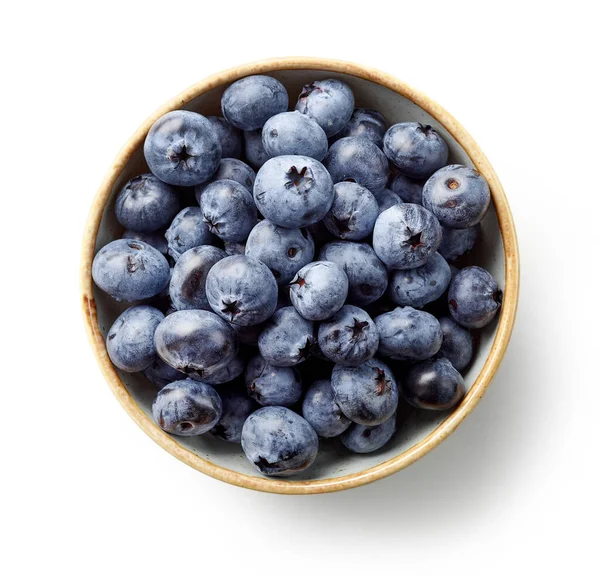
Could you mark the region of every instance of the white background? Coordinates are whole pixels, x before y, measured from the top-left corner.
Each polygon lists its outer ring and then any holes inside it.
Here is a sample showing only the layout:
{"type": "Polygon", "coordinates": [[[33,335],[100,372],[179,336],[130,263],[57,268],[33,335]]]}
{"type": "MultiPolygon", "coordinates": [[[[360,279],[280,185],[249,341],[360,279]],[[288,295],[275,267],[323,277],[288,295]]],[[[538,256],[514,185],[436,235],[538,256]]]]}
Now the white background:
{"type": "Polygon", "coordinates": [[[109,2],[6,2],[0,17],[1,70],[0,183],[2,385],[0,389],[0,523],[0,571],[4,574],[380,574],[502,574],[543,573],[598,574],[599,457],[598,406],[600,394],[598,296],[600,108],[598,20],[591,1],[547,2],[333,2],[302,0],[287,2],[109,2]],[[522,262],[522,288],[519,313],[511,345],[495,380],[479,407],[444,444],[409,469],[364,488],[324,496],[286,497],[256,493],[220,483],[186,467],[149,440],[119,406],[103,380],[84,335],[78,297],[78,260],[85,218],[98,184],[122,144],[151,112],[170,97],[210,73],[254,59],[285,55],[311,55],[345,59],[380,68],[427,92],[460,120],[482,146],[503,181],[518,228],[522,262]]]}

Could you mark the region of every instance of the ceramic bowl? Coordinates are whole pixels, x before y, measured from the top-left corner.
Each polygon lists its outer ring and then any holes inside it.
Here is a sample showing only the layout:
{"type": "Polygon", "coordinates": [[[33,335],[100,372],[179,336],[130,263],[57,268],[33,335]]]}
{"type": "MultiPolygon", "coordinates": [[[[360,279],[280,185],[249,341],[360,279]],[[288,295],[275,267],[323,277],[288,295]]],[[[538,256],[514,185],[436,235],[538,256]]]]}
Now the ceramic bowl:
{"type": "Polygon", "coordinates": [[[492,167],[475,141],[453,117],[434,101],[390,75],[356,64],[325,59],[289,58],[268,60],[241,66],[216,74],[197,83],[162,106],[139,128],[118,154],[94,198],[84,237],[81,267],[82,306],[91,345],[108,384],[125,410],[150,437],[171,454],[192,467],[215,478],[243,487],[269,492],[291,494],[310,494],[336,491],[369,483],[403,469],[426,454],[448,437],[476,406],[489,385],[505,353],[516,316],[519,281],[519,263],[516,233],[506,196],[492,167]],[[400,413],[398,434],[382,449],[366,456],[349,453],[336,441],[322,442],[317,461],[308,471],[291,479],[274,479],[261,476],[245,458],[239,445],[231,445],[209,435],[190,438],[175,437],[163,432],[152,420],[150,410],[155,390],[139,375],[122,373],[115,370],[108,357],[105,346],[106,333],[123,307],[95,287],[90,276],[93,256],[106,243],[121,236],[122,230],[114,215],[114,201],[117,192],[128,179],[147,170],[143,154],[143,143],[149,128],[157,118],[172,110],[185,109],[208,115],[220,115],[220,99],[225,88],[233,81],[252,74],[269,74],[279,79],[287,87],[292,107],[303,85],[316,79],[339,78],[350,85],[355,95],[357,106],[377,109],[385,115],[391,124],[402,121],[416,121],[432,125],[445,138],[450,150],[449,163],[460,163],[475,167],[486,178],[492,193],[493,205],[483,222],[483,235],[471,258],[492,273],[504,290],[504,303],[497,320],[481,332],[474,361],[464,376],[469,391],[459,406],[449,414],[405,409],[400,413]]]}

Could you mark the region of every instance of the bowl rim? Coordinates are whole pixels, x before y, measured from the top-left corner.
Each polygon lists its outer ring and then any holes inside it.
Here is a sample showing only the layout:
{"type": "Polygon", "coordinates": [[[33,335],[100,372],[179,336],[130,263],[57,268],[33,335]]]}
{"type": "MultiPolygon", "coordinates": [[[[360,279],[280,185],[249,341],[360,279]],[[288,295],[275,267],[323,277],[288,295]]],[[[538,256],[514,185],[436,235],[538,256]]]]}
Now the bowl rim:
{"type": "Polygon", "coordinates": [[[391,75],[370,67],[340,60],[309,57],[285,57],[268,59],[244,64],[212,75],[196,83],[162,105],[140,126],[119,152],[94,197],[87,221],[82,245],[80,279],[81,303],[87,333],[96,359],[109,386],[123,407],[136,424],[161,447],[189,466],[212,477],[234,485],[264,492],[284,494],[309,494],[333,492],[364,485],[385,477],[412,464],[445,440],[474,409],[490,384],[506,351],[515,321],[520,280],[517,236],[510,208],[501,184],[492,166],[470,134],[442,107],[424,94],[391,75]],[[317,70],[354,76],[383,86],[410,100],[427,112],[441,124],[463,148],[476,168],[488,180],[504,246],[505,260],[505,282],[503,306],[498,321],[496,335],[489,354],[480,372],[468,393],[456,409],[422,440],[402,453],[384,462],[359,472],[338,477],[315,480],[284,480],[243,474],[218,465],[198,455],[184,447],[157,426],[140,408],[121,381],[108,356],[104,339],[99,328],[95,301],[93,296],[91,270],[97,236],[104,209],[116,181],[136,150],[142,145],[149,129],[157,118],[170,111],[178,109],[209,90],[253,74],[265,74],[283,70],[317,70]]]}

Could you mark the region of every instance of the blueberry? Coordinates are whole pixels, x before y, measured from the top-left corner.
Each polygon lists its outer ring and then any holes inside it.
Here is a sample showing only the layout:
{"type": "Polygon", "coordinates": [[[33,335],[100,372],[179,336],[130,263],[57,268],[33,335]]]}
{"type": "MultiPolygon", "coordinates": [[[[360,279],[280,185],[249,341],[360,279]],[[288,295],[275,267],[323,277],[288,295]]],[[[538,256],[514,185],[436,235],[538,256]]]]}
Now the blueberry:
{"type": "Polygon", "coordinates": [[[431,126],[413,122],[407,122],[394,125],[388,129],[383,140],[383,150],[392,163],[406,176],[420,179],[427,178],[437,170],[446,164],[448,157],[448,148],[445,142],[437,132],[431,126]]]}
{"type": "Polygon", "coordinates": [[[381,424],[374,426],[366,426],[358,424],[353,424],[341,435],[341,440],[345,447],[353,452],[361,454],[373,452],[383,447],[393,436],[396,430],[396,415],[394,414],[381,424]]]}
{"type": "Polygon", "coordinates": [[[220,163],[219,167],[209,182],[195,186],[195,198],[199,206],[203,190],[211,183],[221,180],[232,180],[240,184],[246,188],[250,194],[252,194],[255,177],[255,173],[252,168],[242,161],[234,158],[223,158],[220,163]]]}
{"type": "Polygon", "coordinates": [[[226,363],[230,362],[234,357],[237,351],[237,341],[235,332],[227,323],[212,312],[200,310],[186,310],[175,312],[165,317],[156,330],[154,340],[157,352],[161,359],[174,368],[186,374],[194,374],[200,378],[207,377],[216,372],[226,363]]]}
{"type": "Polygon", "coordinates": [[[154,345],[154,334],[157,327],[164,318],[162,312],[152,306],[144,305],[138,305],[125,310],[115,321],[109,331],[106,340],[106,346],[108,354],[113,364],[125,372],[138,372],[146,369],[152,364],[156,357],[156,349],[154,345]]]}
{"type": "Polygon", "coordinates": [[[388,274],[384,265],[378,258],[369,244],[340,241],[327,243],[320,251],[320,259],[333,262],[341,266],[348,278],[349,285],[348,302],[353,304],[364,305],[371,303],[379,299],[385,293],[388,283],[388,274]]]}
{"type": "Polygon", "coordinates": [[[250,360],[246,369],[245,376],[246,387],[248,395],[263,406],[291,406],[297,403],[302,395],[302,384],[299,374],[296,369],[288,367],[271,366],[262,356],[258,355],[250,360]]]}
{"type": "Polygon", "coordinates": [[[457,323],[466,328],[482,328],[491,322],[501,306],[503,294],[494,278],[485,269],[475,266],[471,266],[461,270],[450,283],[448,298],[449,310],[452,317],[457,323]]]}
{"type": "Polygon", "coordinates": [[[244,145],[244,153],[247,160],[252,167],[257,171],[270,157],[265,150],[262,143],[262,130],[256,130],[254,131],[247,131],[243,133],[244,145]]]}
{"type": "Polygon", "coordinates": [[[471,250],[479,236],[481,227],[479,223],[466,229],[449,228],[442,225],[442,239],[438,251],[447,260],[454,260],[471,250]]]}
{"type": "Polygon", "coordinates": [[[384,211],[393,206],[401,204],[404,202],[398,194],[387,188],[380,192],[377,198],[378,206],[378,212],[380,213],[384,211]]]}
{"type": "Polygon", "coordinates": [[[325,133],[315,120],[308,116],[297,112],[283,112],[272,117],[266,122],[262,130],[262,141],[264,149],[270,157],[286,155],[298,155],[309,156],[321,162],[328,151],[328,141],[325,133]]]}
{"type": "Polygon", "coordinates": [[[401,391],[407,402],[418,408],[433,410],[445,410],[455,407],[465,395],[465,386],[463,378],[447,358],[437,358],[417,363],[410,368],[401,382],[401,391]]]}
{"type": "Polygon", "coordinates": [[[168,284],[170,276],[170,269],[166,258],[150,245],[137,240],[121,239],[111,242],[102,248],[94,258],[92,266],[92,277],[97,286],[117,301],[134,301],[147,299],[160,294],[168,284]]]}
{"type": "Polygon", "coordinates": [[[276,308],[278,291],[274,276],[266,265],[255,259],[240,255],[234,255],[225,258],[214,265],[209,272],[206,283],[206,292],[209,304],[214,311],[227,321],[236,324],[247,326],[258,324],[264,321],[272,315],[276,308]]]}
{"type": "Polygon", "coordinates": [[[379,212],[379,207],[376,199],[370,191],[354,182],[340,182],[334,185],[334,201],[323,221],[328,230],[336,237],[346,240],[359,240],[368,236],[372,231],[379,212]]]}
{"type": "Polygon", "coordinates": [[[393,302],[401,306],[411,306],[415,308],[422,308],[426,304],[434,301],[441,297],[448,287],[451,279],[450,267],[444,258],[436,251],[426,262],[423,266],[408,270],[394,270],[390,277],[390,296],[393,302]]]}
{"type": "Polygon", "coordinates": [[[169,251],[169,255],[176,261],[183,253],[192,248],[203,245],[209,245],[214,243],[214,237],[210,232],[208,225],[204,221],[203,215],[200,207],[187,207],[177,214],[165,234],[168,243],[169,251]]]}
{"type": "Polygon", "coordinates": [[[374,426],[382,423],[393,415],[398,405],[398,391],[395,379],[389,367],[379,360],[371,359],[356,367],[347,367],[339,364],[334,367],[332,374],[331,383],[334,394],[334,399],[344,414],[353,422],[369,426],[374,426]]]}
{"type": "Polygon", "coordinates": [[[251,231],[247,239],[245,254],[262,262],[267,265],[273,274],[278,284],[286,284],[290,282],[298,270],[313,260],[315,249],[311,235],[303,229],[282,228],[265,219],[259,222],[251,231]]]}
{"type": "Polygon", "coordinates": [[[163,231],[159,231],[148,233],[126,230],[121,237],[125,239],[139,240],[148,244],[165,256],[168,256],[168,245],[163,231]]]}
{"type": "Polygon", "coordinates": [[[165,114],[156,121],[150,129],[144,144],[144,155],[151,172],[163,182],[179,186],[193,186],[209,180],[216,170],[221,159],[221,146],[217,135],[211,123],[203,116],[194,112],[179,110],[165,114]]]}
{"type": "Polygon", "coordinates": [[[242,132],[228,122],[224,118],[215,116],[208,116],[207,119],[211,124],[220,142],[222,154],[222,158],[228,158],[232,159],[241,157],[242,153],[242,132]]]}
{"type": "Polygon", "coordinates": [[[243,389],[237,385],[233,384],[219,389],[219,393],[222,403],[222,414],[220,419],[216,425],[210,430],[211,434],[229,442],[236,443],[240,443],[243,425],[249,415],[258,408],[257,404],[251,399],[247,395],[243,389]]]}
{"type": "Polygon", "coordinates": [[[192,373],[190,377],[195,380],[201,381],[212,386],[228,383],[239,377],[244,371],[246,363],[243,357],[239,354],[226,363],[222,364],[220,368],[210,374],[206,374],[200,377],[192,373]]]}
{"type": "Polygon", "coordinates": [[[186,378],[186,375],[170,366],[158,357],[156,357],[152,364],[143,371],[144,376],[157,388],[160,389],[168,384],[177,380],[181,380],[186,378]]]}
{"type": "Polygon", "coordinates": [[[253,463],[262,474],[269,476],[290,476],[301,472],[309,467],[315,460],[318,449],[318,437],[315,431],[305,419],[287,408],[271,406],[257,410],[248,417],[243,426],[241,440],[242,448],[248,460],[253,463]]]}
{"type": "Polygon", "coordinates": [[[389,125],[383,115],[376,111],[369,109],[358,108],[354,110],[350,119],[346,125],[337,136],[344,137],[355,137],[366,138],[373,142],[377,147],[381,149],[383,145],[383,137],[389,125]]]}
{"type": "Polygon", "coordinates": [[[237,334],[239,344],[247,346],[258,346],[258,340],[263,328],[263,324],[261,324],[250,326],[242,326],[238,324],[230,324],[237,334]]]}
{"type": "Polygon", "coordinates": [[[334,262],[316,261],[308,264],[298,271],[291,283],[290,290],[291,303],[300,315],[308,320],[322,320],[333,315],[344,305],[348,292],[348,279],[342,268],[334,262]]]}
{"type": "Polygon", "coordinates": [[[379,335],[375,324],[369,315],[363,310],[350,304],[341,308],[333,317],[321,323],[318,332],[318,342],[320,350],[325,357],[335,363],[347,366],[356,366],[373,357],[377,351],[379,343],[379,335]]]}
{"type": "Polygon", "coordinates": [[[179,198],[175,190],[152,174],[143,174],[128,181],[118,193],[115,203],[115,212],[117,219],[124,228],[139,232],[153,232],[168,225],[179,210],[179,198]]]}
{"type": "Polygon", "coordinates": [[[260,353],[267,362],[275,366],[294,366],[306,360],[310,354],[314,341],[313,323],[301,317],[293,307],[285,307],[277,310],[263,330],[259,338],[258,344],[260,353]]]}
{"type": "Polygon", "coordinates": [[[456,370],[461,371],[465,369],[471,361],[473,354],[473,338],[470,332],[456,323],[450,317],[441,317],[439,321],[443,336],[442,346],[439,351],[439,355],[448,359],[456,370]]]}
{"type": "Polygon", "coordinates": [[[164,431],[180,436],[195,436],[207,432],[217,424],[222,414],[222,402],[217,392],[209,385],[189,379],[173,382],[162,388],[158,393],[152,405],[152,413],[155,420],[164,431]]]}
{"type": "Polygon", "coordinates": [[[341,131],[351,118],[354,107],[354,96],[349,86],[340,80],[332,79],[326,79],[316,81],[304,86],[296,104],[296,110],[313,118],[329,137],[341,131]]]}
{"type": "Polygon", "coordinates": [[[442,342],[442,333],[440,325],[437,319],[429,313],[407,306],[403,308],[398,307],[394,310],[376,317],[375,322],[379,335],[379,354],[402,360],[423,360],[434,356],[440,349],[442,342]]]}
{"type": "Polygon", "coordinates": [[[389,168],[387,159],[381,150],[369,140],[364,138],[348,137],[339,140],[331,146],[323,162],[329,172],[334,183],[345,181],[355,182],[367,188],[371,193],[377,197],[378,193],[384,190],[388,179],[389,168]]]}
{"type": "Polygon", "coordinates": [[[245,243],[227,242],[223,242],[224,250],[227,256],[238,255],[245,255],[246,251],[246,247],[245,243]]]}
{"type": "Polygon", "coordinates": [[[401,173],[397,173],[392,180],[390,184],[390,189],[401,197],[404,202],[422,205],[423,182],[418,180],[412,179],[401,173]]]}
{"type": "Polygon", "coordinates": [[[390,208],[379,215],[374,227],[373,236],[373,247],[376,254],[381,260],[391,268],[405,270],[419,267],[424,265],[429,257],[436,251],[441,241],[442,231],[439,223],[433,214],[421,206],[414,204],[405,203],[390,208]]]}
{"type": "Polygon", "coordinates": [[[338,436],[350,426],[351,422],[343,413],[334,400],[333,393],[330,380],[318,380],[311,385],[306,394],[302,406],[302,415],[319,435],[324,438],[328,438],[338,436]]]}

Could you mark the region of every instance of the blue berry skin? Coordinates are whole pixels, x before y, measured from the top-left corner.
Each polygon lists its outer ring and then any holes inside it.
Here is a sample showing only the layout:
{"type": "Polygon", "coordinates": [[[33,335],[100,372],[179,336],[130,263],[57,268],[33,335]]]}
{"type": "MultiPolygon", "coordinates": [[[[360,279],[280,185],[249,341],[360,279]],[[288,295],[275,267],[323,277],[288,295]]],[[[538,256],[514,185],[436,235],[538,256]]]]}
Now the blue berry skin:
{"type": "Polygon", "coordinates": [[[397,205],[404,203],[403,199],[396,193],[387,188],[380,192],[377,198],[378,206],[378,210],[379,214],[391,207],[397,205]]]}
{"type": "Polygon", "coordinates": [[[219,167],[209,182],[196,186],[194,190],[197,203],[200,205],[200,201],[203,190],[210,184],[216,181],[223,180],[232,180],[240,184],[246,188],[250,194],[252,194],[255,177],[255,173],[253,169],[244,162],[235,158],[223,158],[220,163],[219,167]]]}
{"type": "Polygon", "coordinates": [[[306,420],[288,408],[276,406],[262,408],[251,414],[244,423],[242,430],[241,442],[242,448],[248,460],[263,474],[267,476],[275,476],[288,477],[306,470],[314,461],[316,457],[319,443],[317,434],[306,420]]]}
{"type": "Polygon", "coordinates": [[[153,232],[169,225],[173,218],[179,210],[179,198],[175,190],[152,174],[143,174],[128,181],[120,191],[117,196],[115,204],[115,212],[117,219],[124,228],[139,232],[153,232]]]}
{"type": "Polygon", "coordinates": [[[203,116],[194,112],[179,110],[165,114],[156,121],[150,129],[144,144],[144,155],[151,172],[162,181],[177,186],[195,186],[210,179],[218,167],[221,157],[221,147],[219,139],[210,121],[203,116]]]}
{"type": "Polygon", "coordinates": [[[341,435],[341,441],[348,450],[360,454],[371,453],[385,446],[391,439],[396,431],[396,415],[394,414],[381,424],[374,426],[366,426],[358,424],[353,424],[341,435]]]}
{"type": "Polygon", "coordinates": [[[282,228],[265,219],[261,221],[253,228],[248,237],[246,244],[245,254],[262,262],[267,265],[280,285],[287,284],[291,281],[298,270],[313,260],[315,250],[314,243],[310,233],[303,229],[282,228]]]}
{"type": "Polygon", "coordinates": [[[290,286],[290,297],[292,305],[303,318],[314,321],[328,318],[337,312],[343,305],[348,294],[348,279],[342,268],[334,262],[316,261],[308,264],[297,272],[290,286]]]}
{"type": "Polygon", "coordinates": [[[410,178],[401,173],[397,173],[391,181],[390,184],[390,189],[401,197],[404,202],[409,203],[422,205],[423,182],[421,181],[410,178]]]}
{"type": "Polygon", "coordinates": [[[386,267],[378,258],[369,244],[343,241],[327,243],[321,250],[319,256],[321,260],[330,261],[335,263],[342,267],[348,278],[349,285],[348,296],[348,303],[355,304],[360,306],[369,304],[379,299],[386,291],[388,284],[388,273],[386,267]]]}
{"type": "Polygon", "coordinates": [[[473,354],[473,338],[470,332],[456,323],[450,317],[441,317],[439,321],[443,336],[442,346],[439,351],[439,355],[448,359],[456,370],[461,371],[465,369],[471,361],[473,354]]]}
{"type": "Polygon", "coordinates": [[[224,241],[231,242],[244,242],[257,221],[257,211],[251,194],[244,186],[232,180],[218,180],[208,185],[202,192],[200,199],[200,206],[203,216],[203,220],[207,225],[210,232],[224,241]]]}
{"type": "Polygon", "coordinates": [[[442,233],[441,226],[433,214],[421,206],[414,204],[405,203],[393,207],[380,214],[375,224],[373,234],[373,248],[377,256],[390,268],[405,270],[423,266],[431,255],[436,252],[441,241],[442,233]]]}
{"type": "Polygon", "coordinates": [[[222,414],[218,423],[210,430],[211,434],[224,440],[233,443],[240,443],[243,425],[246,420],[259,406],[251,399],[247,395],[243,389],[237,385],[230,385],[218,390],[222,403],[222,414]]]}
{"type": "Polygon", "coordinates": [[[247,131],[243,133],[244,145],[244,151],[245,157],[249,164],[256,170],[260,169],[264,163],[268,161],[270,157],[264,149],[262,141],[262,130],[256,130],[254,131],[247,131]]]}
{"type": "Polygon", "coordinates": [[[168,245],[163,231],[158,231],[149,233],[130,231],[132,230],[126,230],[121,237],[125,239],[139,240],[148,244],[165,256],[168,256],[168,245]]]}
{"type": "Polygon", "coordinates": [[[237,340],[235,332],[227,323],[212,312],[200,310],[186,310],[174,312],[165,317],[156,330],[154,340],[157,352],[161,359],[174,368],[186,374],[193,374],[201,379],[207,377],[221,369],[223,365],[233,360],[237,352],[237,340]]]}
{"type": "Polygon", "coordinates": [[[330,147],[327,155],[324,160],[324,164],[329,172],[334,183],[345,181],[353,181],[368,189],[375,197],[385,188],[389,174],[389,167],[387,159],[381,150],[372,142],[366,138],[347,137],[337,141],[330,147]]]}
{"type": "Polygon", "coordinates": [[[257,354],[248,364],[245,374],[245,381],[248,396],[263,406],[291,406],[297,403],[302,395],[302,384],[300,376],[296,369],[288,367],[280,367],[271,365],[261,356],[257,354]]]}
{"type": "Polygon", "coordinates": [[[354,110],[350,119],[346,125],[337,135],[341,137],[353,137],[366,138],[373,142],[377,147],[381,149],[383,145],[383,137],[388,127],[388,123],[382,114],[374,110],[368,109],[358,108],[354,110]]]}
{"type": "Polygon", "coordinates": [[[260,335],[258,343],[260,354],[270,365],[286,367],[294,366],[306,360],[315,341],[313,323],[301,317],[293,307],[285,307],[278,310],[271,318],[260,335]]]}
{"type": "Polygon", "coordinates": [[[215,116],[208,116],[207,119],[211,124],[220,142],[222,154],[222,158],[228,158],[233,159],[241,157],[243,148],[242,132],[228,122],[224,118],[215,116]]]}
{"type": "Polygon", "coordinates": [[[442,239],[438,251],[446,260],[452,261],[472,250],[480,234],[481,228],[480,224],[476,224],[475,226],[463,229],[451,228],[442,226],[442,239]]]}
{"type": "Polygon", "coordinates": [[[298,228],[310,225],[322,219],[327,213],[332,205],[334,196],[333,183],[329,174],[321,162],[306,156],[294,156],[288,155],[273,158],[267,161],[257,173],[254,188],[254,197],[257,207],[264,216],[276,225],[288,228],[298,228]]]}
{"type": "Polygon", "coordinates": [[[156,349],[154,345],[154,334],[157,327],[164,318],[164,314],[152,306],[144,305],[138,305],[125,310],[115,321],[109,331],[106,340],[106,346],[108,354],[113,364],[125,372],[136,372],[143,371],[151,365],[156,357],[156,349]]]}
{"type": "Polygon", "coordinates": [[[227,256],[238,255],[245,255],[246,251],[246,247],[245,243],[223,242],[224,250],[227,256]]]}
{"type": "Polygon", "coordinates": [[[341,434],[351,425],[351,421],[344,415],[339,407],[335,402],[333,396],[333,392],[330,380],[318,380],[311,385],[306,394],[302,406],[302,415],[313,428],[320,437],[327,438],[335,437],[341,434]]]}
{"type": "Polygon", "coordinates": [[[328,138],[339,132],[346,126],[352,115],[354,107],[354,97],[352,91],[348,85],[336,79],[326,79],[312,82],[311,84],[304,86],[294,109],[314,119],[324,131],[328,138]]]}
{"type": "Polygon", "coordinates": [[[204,221],[203,215],[200,207],[187,207],[177,214],[165,234],[168,244],[169,255],[176,261],[185,252],[197,246],[214,244],[215,238],[210,232],[208,225],[204,221]]]}
{"type": "Polygon", "coordinates": [[[224,364],[216,371],[210,374],[200,377],[192,373],[190,377],[195,380],[201,381],[212,386],[228,383],[239,377],[244,371],[246,364],[244,359],[239,353],[231,360],[224,364]]]}
{"type": "Polygon", "coordinates": [[[111,242],[102,248],[94,258],[92,266],[92,277],[97,286],[116,300],[130,302],[147,299],[160,294],[168,284],[170,276],[170,267],[165,257],[159,252],[148,244],[137,240],[120,239],[111,242]]]}
{"type": "Polygon", "coordinates": [[[152,405],[152,414],[158,425],[166,432],[180,436],[195,436],[206,433],[216,425],[221,417],[222,411],[222,402],[217,392],[209,385],[189,379],[173,382],[162,388],[158,393],[152,405]]]}
{"type": "Polygon", "coordinates": [[[328,151],[328,142],[326,134],[316,121],[306,115],[294,111],[280,113],[270,118],[262,128],[262,141],[264,149],[270,157],[286,155],[298,155],[309,156],[321,162],[328,151]]]}
{"type": "Polygon", "coordinates": [[[401,306],[410,306],[414,308],[422,308],[427,304],[436,300],[442,296],[448,287],[451,279],[451,271],[447,261],[436,251],[426,262],[423,266],[408,270],[394,270],[390,276],[390,296],[393,302],[401,306]]]}
{"type": "Polygon", "coordinates": [[[466,328],[475,329],[484,327],[493,320],[501,306],[503,294],[494,278],[485,269],[475,266],[463,268],[451,281],[448,296],[449,311],[452,317],[457,323],[466,328]]]}
{"type": "Polygon", "coordinates": [[[323,221],[329,232],[335,236],[344,240],[362,240],[371,234],[376,220],[379,214],[379,206],[377,201],[370,191],[354,182],[340,182],[334,185],[334,198],[332,206],[323,221]]]}
{"type": "Polygon", "coordinates": [[[178,310],[189,310],[198,309],[211,310],[206,295],[206,280],[209,270],[219,261],[226,257],[225,251],[213,246],[198,246],[183,253],[175,264],[169,287],[169,295],[174,306],[178,310]]]}
{"type": "Polygon", "coordinates": [[[461,374],[455,369],[447,358],[437,358],[417,363],[410,367],[401,383],[401,392],[408,403],[418,408],[432,410],[447,410],[453,408],[461,401],[465,394],[465,385],[461,374]]]}
{"type": "Polygon", "coordinates": [[[383,140],[383,150],[389,159],[402,173],[411,178],[422,179],[427,178],[446,164],[448,157],[448,148],[445,142],[441,137],[431,126],[413,122],[407,122],[394,125],[388,129],[383,140]]]}
{"type": "Polygon", "coordinates": [[[334,363],[346,366],[357,366],[373,357],[377,351],[379,343],[379,335],[375,324],[369,315],[364,310],[351,305],[345,305],[331,318],[321,323],[318,332],[318,344],[323,355],[334,363]]]}
{"type": "Polygon", "coordinates": [[[182,380],[186,378],[186,375],[171,367],[158,357],[156,357],[152,364],[143,371],[144,376],[159,390],[168,384],[177,380],[182,380]]]}
{"type": "Polygon", "coordinates": [[[408,306],[404,308],[399,307],[392,311],[376,317],[375,321],[379,334],[379,354],[401,360],[424,360],[433,356],[439,351],[442,343],[442,331],[438,320],[429,313],[408,306]]]}
{"type": "Polygon", "coordinates": [[[370,426],[374,426],[382,423],[393,415],[398,405],[398,391],[395,378],[388,366],[376,359],[371,359],[356,367],[348,367],[337,364],[333,369],[331,381],[335,401],[347,418],[356,423],[370,426]]]}

